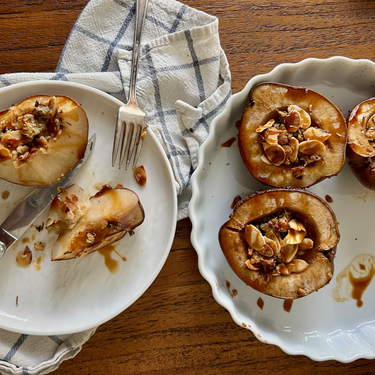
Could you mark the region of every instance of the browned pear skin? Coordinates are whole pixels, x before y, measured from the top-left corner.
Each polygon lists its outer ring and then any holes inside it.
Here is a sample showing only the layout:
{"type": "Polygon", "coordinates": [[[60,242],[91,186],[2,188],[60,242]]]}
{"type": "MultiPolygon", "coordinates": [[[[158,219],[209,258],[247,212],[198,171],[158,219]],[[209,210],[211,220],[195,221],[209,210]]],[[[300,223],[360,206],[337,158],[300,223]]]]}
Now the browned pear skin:
{"type": "Polygon", "coordinates": [[[78,257],[83,257],[115,242],[124,237],[126,233],[132,234],[135,228],[143,223],[145,216],[143,207],[137,194],[130,189],[122,188],[110,189],[112,188],[104,188],[94,196],[90,198],[90,206],[88,212],[80,218],[72,230],[69,230],[59,236],[55,242],[52,250],[51,261],[72,259],[78,257]]]}
{"type": "Polygon", "coordinates": [[[375,98],[370,98],[358,104],[351,110],[347,120],[348,128],[348,135],[347,156],[351,170],[360,183],[368,189],[375,190],[375,151],[374,149],[365,135],[366,131],[366,123],[375,113],[375,98]]]}
{"type": "Polygon", "coordinates": [[[320,289],[329,283],[333,276],[336,246],[340,238],[337,221],[334,213],[327,203],[311,192],[301,189],[274,188],[274,189],[260,191],[243,199],[237,203],[230,218],[221,228],[219,232],[219,240],[221,248],[229,264],[235,273],[248,285],[258,291],[271,296],[284,299],[293,299],[300,298],[320,289]],[[307,251],[301,258],[309,264],[307,269],[300,273],[293,273],[285,276],[281,275],[267,279],[263,270],[255,271],[246,267],[245,262],[249,259],[248,252],[249,246],[245,237],[245,228],[248,224],[258,221],[267,216],[278,213],[283,210],[287,210],[304,225],[310,238],[314,241],[313,248],[307,251]]]}
{"type": "Polygon", "coordinates": [[[26,186],[37,186],[50,184],[58,180],[75,167],[80,160],[84,157],[85,150],[87,145],[89,124],[85,111],[75,100],[66,96],[35,95],[27,98],[0,113],[0,122],[10,117],[14,116],[14,112],[25,114],[31,113],[35,107],[36,100],[42,105],[48,105],[50,99],[54,97],[57,108],[62,111],[60,117],[63,123],[63,130],[62,134],[58,139],[49,142],[48,149],[46,153],[39,151],[31,160],[25,163],[20,168],[15,168],[12,160],[0,162],[0,178],[13,183],[26,186]]]}
{"type": "Polygon", "coordinates": [[[322,95],[310,89],[277,83],[268,82],[258,84],[251,89],[249,96],[249,103],[242,115],[238,139],[240,152],[245,164],[255,179],[266,185],[277,187],[309,187],[329,177],[335,176],[342,170],[345,160],[345,150],[347,138],[346,122],[341,112],[332,102],[322,95]],[[271,163],[265,163],[260,159],[264,151],[255,129],[272,119],[276,119],[278,110],[284,111],[290,105],[297,105],[308,113],[316,126],[332,134],[325,143],[327,146],[320,161],[306,166],[303,177],[295,177],[291,170],[294,164],[276,166],[271,163]]]}

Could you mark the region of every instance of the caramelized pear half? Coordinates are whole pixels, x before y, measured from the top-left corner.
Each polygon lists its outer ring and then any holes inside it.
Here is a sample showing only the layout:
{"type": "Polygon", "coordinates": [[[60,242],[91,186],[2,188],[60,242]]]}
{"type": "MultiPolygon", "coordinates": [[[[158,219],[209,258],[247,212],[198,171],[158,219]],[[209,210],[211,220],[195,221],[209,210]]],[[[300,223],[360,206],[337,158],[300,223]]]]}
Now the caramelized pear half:
{"type": "Polygon", "coordinates": [[[51,257],[52,260],[64,260],[79,257],[83,257],[91,253],[115,242],[123,238],[126,233],[133,234],[134,229],[144,221],[144,210],[137,194],[130,189],[122,188],[111,189],[106,187],[90,199],[90,205],[87,213],[78,220],[73,229],[67,231],[59,236],[54,244],[51,257]]]}
{"type": "Polygon", "coordinates": [[[72,169],[83,158],[88,138],[88,120],[85,112],[79,104],[69,97],[60,96],[37,95],[28,98],[0,113],[0,178],[19,185],[31,186],[46,185],[56,181],[72,169]]]}
{"type": "Polygon", "coordinates": [[[346,122],[340,110],[324,96],[310,89],[285,85],[277,83],[261,83],[252,88],[249,97],[249,103],[242,116],[238,138],[240,152],[244,162],[254,177],[264,184],[276,187],[307,187],[317,183],[328,177],[337,175],[343,167],[345,159],[345,150],[347,137],[346,122]]]}
{"type": "Polygon", "coordinates": [[[230,218],[221,228],[219,232],[219,240],[221,248],[229,264],[236,274],[248,285],[258,291],[271,296],[286,299],[300,298],[320,289],[330,282],[333,276],[333,261],[340,236],[334,212],[320,197],[306,190],[277,188],[272,190],[265,190],[246,197],[237,203],[230,218]]]}
{"type": "Polygon", "coordinates": [[[375,98],[371,98],[360,103],[353,108],[350,113],[347,120],[348,128],[348,136],[347,155],[350,167],[353,173],[362,185],[370,189],[375,190],[375,105],[375,98]]]}

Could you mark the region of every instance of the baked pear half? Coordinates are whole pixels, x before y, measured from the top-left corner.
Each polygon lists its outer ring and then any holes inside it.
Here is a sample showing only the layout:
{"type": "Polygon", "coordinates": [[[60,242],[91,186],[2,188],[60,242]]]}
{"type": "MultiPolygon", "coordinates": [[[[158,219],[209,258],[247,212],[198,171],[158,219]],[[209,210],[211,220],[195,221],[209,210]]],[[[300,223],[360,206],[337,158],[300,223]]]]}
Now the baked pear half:
{"type": "Polygon", "coordinates": [[[45,185],[55,182],[76,166],[79,160],[83,158],[88,139],[88,120],[85,112],[81,106],[71,98],[64,96],[35,95],[28,98],[0,113],[0,178],[19,185],[32,186],[45,185]]]}
{"type": "Polygon", "coordinates": [[[221,228],[219,232],[219,240],[221,248],[229,264],[236,274],[248,285],[260,292],[277,298],[292,299],[303,297],[327,285],[333,277],[333,266],[336,249],[340,236],[335,214],[325,201],[316,195],[308,191],[300,189],[294,189],[276,188],[276,189],[260,191],[243,199],[237,203],[230,218],[221,228]]]}
{"type": "Polygon", "coordinates": [[[345,152],[347,137],[346,121],[341,112],[332,102],[318,92],[305,88],[276,83],[261,83],[252,88],[249,97],[249,103],[242,116],[238,139],[240,152],[244,162],[254,177],[264,184],[276,187],[308,187],[330,177],[337,175],[343,167],[345,160],[345,152]]]}
{"type": "MultiPolygon", "coordinates": [[[[65,260],[85,256],[104,247],[122,239],[126,233],[133,234],[134,229],[144,221],[144,210],[138,196],[134,191],[124,188],[115,188],[105,187],[94,196],[90,198],[88,211],[81,216],[70,230],[68,225],[64,224],[67,230],[61,233],[55,242],[52,249],[51,260],[65,260]]],[[[70,199],[66,199],[70,194],[64,197],[59,200],[70,203],[70,199]]],[[[52,212],[49,216],[55,217],[55,210],[52,205],[52,212]]],[[[62,203],[60,207],[65,207],[62,203]]],[[[82,207],[87,207],[86,203],[82,207]]],[[[63,219],[66,220],[66,214],[63,219]]],[[[74,214],[71,219],[74,220],[74,214]]]]}
{"type": "Polygon", "coordinates": [[[348,136],[347,155],[350,167],[353,173],[362,185],[370,189],[375,190],[375,105],[375,98],[370,98],[358,104],[351,110],[347,120],[348,130],[348,136]]]}

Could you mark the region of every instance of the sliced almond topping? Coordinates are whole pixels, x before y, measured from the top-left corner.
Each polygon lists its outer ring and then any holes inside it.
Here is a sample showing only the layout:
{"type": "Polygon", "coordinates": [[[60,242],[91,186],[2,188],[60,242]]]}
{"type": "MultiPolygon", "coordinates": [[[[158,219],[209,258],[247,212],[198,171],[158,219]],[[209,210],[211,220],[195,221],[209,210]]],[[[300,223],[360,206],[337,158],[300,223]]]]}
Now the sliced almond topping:
{"type": "Polygon", "coordinates": [[[281,247],[286,246],[284,245],[288,245],[287,244],[285,240],[281,238],[281,234],[278,232],[276,232],[276,236],[278,239],[280,246],[281,247]]]}
{"type": "Polygon", "coordinates": [[[263,145],[264,151],[268,159],[270,160],[272,164],[276,166],[280,166],[285,160],[285,153],[284,148],[277,144],[273,145],[272,145],[265,143],[263,145]]]}
{"type": "Polygon", "coordinates": [[[267,123],[261,126],[259,126],[256,130],[257,133],[262,132],[267,129],[271,127],[275,122],[275,120],[274,119],[270,119],[267,123]]]}
{"type": "Polygon", "coordinates": [[[275,253],[274,248],[276,248],[276,244],[271,240],[266,237],[263,237],[266,243],[265,244],[261,250],[258,250],[258,252],[262,255],[266,257],[272,257],[274,254],[275,253]]]}
{"type": "Polygon", "coordinates": [[[298,231],[302,231],[306,232],[306,230],[303,224],[296,220],[297,219],[293,219],[291,220],[290,220],[288,224],[289,224],[290,228],[295,230],[298,231]]]}
{"type": "Polygon", "coordinates": [[[301,259],[294,259],[294,260],[287,264],[286,266],[289,272],[292,273],[299,273],[304,271],[308,268],[309,264],[305,261],[301,259]]]}
{"type": "Polygon", "coordinates": [[[278,142],[278,136],[281,132],[281,131],[277,129],[272,127],[267,129],[264,134],[264,137],[267,143],[271,145],[276,145],[278,142]]]}
{"type": "Polygon", "coordinates": [[[265,243],[264,237],[261,233],[256,227],[251,224],[245,227],[245,230],[246,240],[250,246],[251,247],[256,250],[260,250],[264,247],[265,243]]]}
{"type": "Polygon", "coordinates": [[[285,159],[288,159],[291,155],[293,152],[290,146],[286,145],[282,145],[283,148],[285,152],[285,159]]]}
{"type": "Polygon", "coordinates": [[[307,129],[311,124],[311,118],[309,114],[303,109],[296,105],[290,105],[288,108],[288,112],[292,112],[294,111],[298,113],[300,117],[300,127],[303,129],[307,129]]]}
{"type": "Polygon", "coordinates": [[[300,114],[296,111],[290,111],[284,118],[285,125],[287,130],[290,132],[294,132],[298,130],[301,126],[301,122],[302,122],[300,114]]]}
{"type": "Polygon", "coordinates": [[[0,146],[0,162],[3,162],[12,159],[12,156],[10,152],[7,148],[0,146]]]}
{"type": "Polygon", "coordinates": [[[269,165],[273,165],[272,164],[269,160],[265,154],[262,154],[260,158],[263,162],[269,165]]]}
{"type": "Polygon", "coordinates": [[[291,261],[294,257],[296,254],[298,250],[298,245],[296,244],[290,244],[292,245],[287,245],[281,248],[281,254],[283,261],[287,263],[291,261]]]}
{"type": "Polygon", "coordinates": [[[288,145],[291,149],[292,150],[292,154],[289,156],[289,160],[292,162],[296,161],[298,156],[299,146],[299,142],[296,138],[292,137],[289,141],[288,145]]]}
{"type": "Polygon", "coordinates": [[[309,155],[318,154],[322,154],[325,150],[325,146],[321,141],[315,140],[309,140],[307,141],[301,142],[299,145],[299,152],[309,155]]]}
{"type": "Polygon", "coordinates": [[[260,270],[262,266],[260,265],[262,264],[256,265],[252,264],[250,260],[249,259],[245,262],[245,266],[246,265],[248,269],[255,271],[256,271],[260,270]]]}
{"type": "Polygon", "coordinates": [[[285,276],[290,274],[289,270],[288,269],[285,265],[286,264],[282,263],[280,264],[276,267],[277,269],[281,274],[285,276]]]}
{"type": "MultiPolygon", "coordinates": [[[[281,248],[279,237],[272,231],[267,231],[265,235],[265,242],[273,248],[275,254],[277,254],[280,252],[281,248]],[[272,241],[273,243],[269,242],[272,241]]],[[[281,237],[280,238],[281,240],[281,237]]]]}
{"type": "Polygon", "coordinates": [[[288,232],[287,236],[284,239],[288,245],[300,244],[304,238],[306,234],[306,231],[300,231],[292,229],[291,228],[288,232]]]}
{"type": "Polygon", "coordinates": [[[313,240],[309,238],[304,238],[298,246],[299,250],[307,250],[313,248],[314,244],[313,240]]]}
{"type": "Polygon", "coordinates": [[[306,140],[317,140],[321,142],[323,142],[327,140],[331,135],[330,133],[322,129],[314,127],[311,127],[304,132],[304,136],[306,140]]]}

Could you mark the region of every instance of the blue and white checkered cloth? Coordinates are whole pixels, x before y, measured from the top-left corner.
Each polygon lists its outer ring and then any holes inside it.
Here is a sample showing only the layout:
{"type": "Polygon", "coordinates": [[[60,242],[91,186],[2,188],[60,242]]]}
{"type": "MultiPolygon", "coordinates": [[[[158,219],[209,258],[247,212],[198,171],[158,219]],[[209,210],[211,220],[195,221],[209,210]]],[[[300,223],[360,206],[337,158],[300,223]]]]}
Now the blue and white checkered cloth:
{"type": "MultiPolygon", "coordinates": [[[[231,94],[229,65],[220,44],[217,18],[191,8],[174,0],[150,0],[142,37],[137,85],[137,100],[147,114],[148,122],[166,153],[174,172],[179,203],[179,219],[187,217],[187,206],[191,196],[190,177],[197,164],[197,155],[199,147],[206,139],[212,119],[222,111],[231,94]]],[[[128,91],[133,39],[135,5],[133,0],[91,0],[78,19],[66,43],[55,73],[21,73],[0,75],[0,87],[32,80],[61,80],[89,85],[113,95],[124,102],[128,91]]],[[[91,330],[71,335],[42,337],[14,334],[0,329],[0,372],[4,374],[46,374],[57,368],[62,361],[74,357],[95,330],[91,330]]]]}

